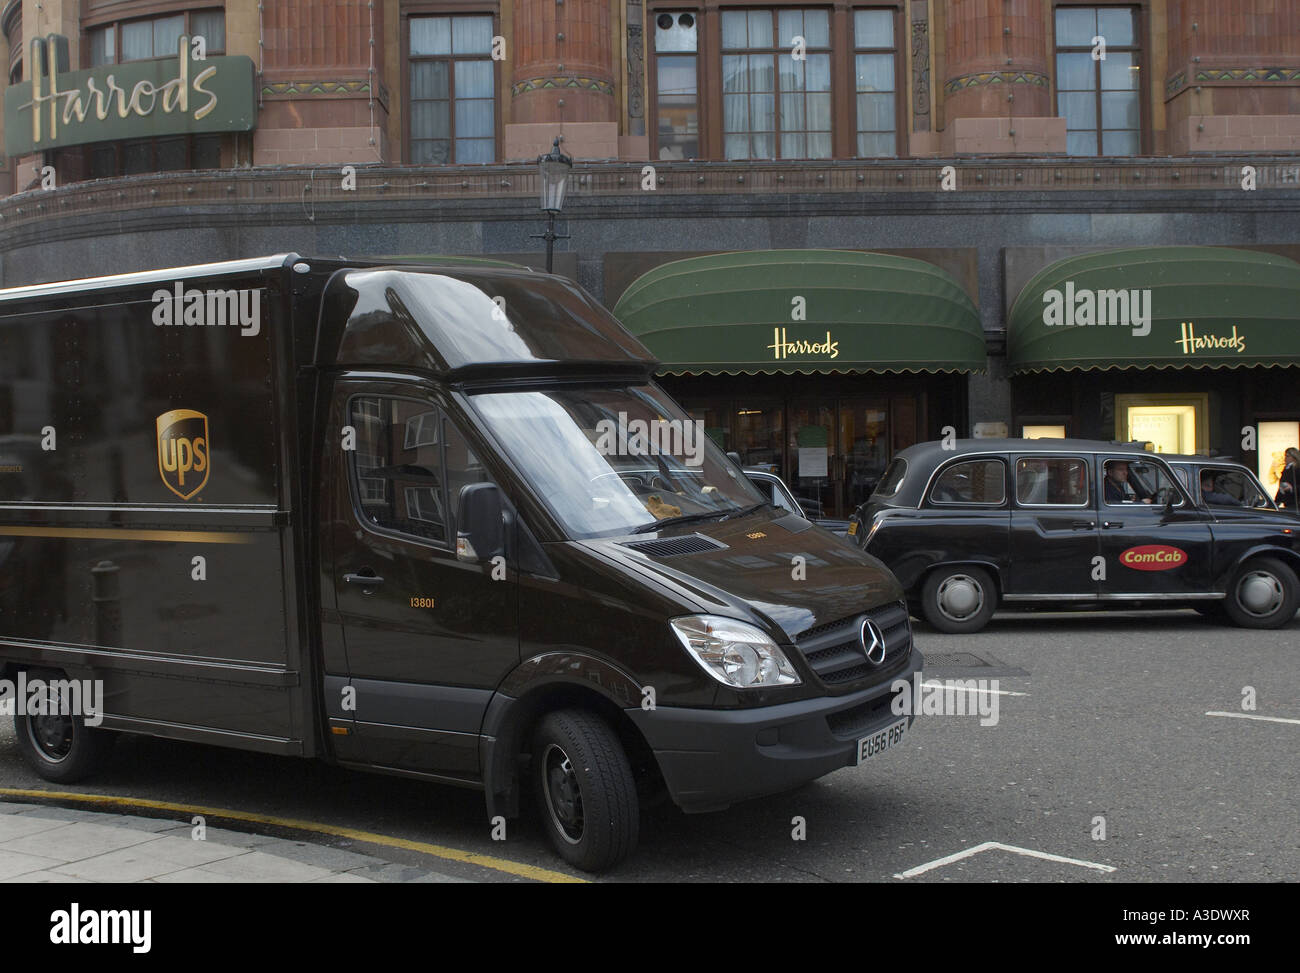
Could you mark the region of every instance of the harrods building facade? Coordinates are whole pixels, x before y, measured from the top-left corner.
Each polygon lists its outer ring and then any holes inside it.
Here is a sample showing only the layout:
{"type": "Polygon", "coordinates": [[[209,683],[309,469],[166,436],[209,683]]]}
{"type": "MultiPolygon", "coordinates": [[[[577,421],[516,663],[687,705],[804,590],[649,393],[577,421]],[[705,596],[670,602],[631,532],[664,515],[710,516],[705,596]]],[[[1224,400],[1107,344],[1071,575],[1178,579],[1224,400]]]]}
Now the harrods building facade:
{"type": "Polygon", "coordinates": [[[542,268],[537,160],[558,138],[573,161],[554,267],[592,291],[663,361],[661,382],[745,462],[772,467],[835,514],[863,500],[896,450],[952,427],[958,433],[1141,439],[1166,452],[1229,453],[1270,472],[1276,452],[1300,441],[1300,0],[882,0],[770,3],[747,0],[230,0],[226,4],[127,0],[9,0],[0,12],[8,59],[0,198],[0,281],[4,286],[283,252],[353,256],[490,257],[542,268]],[[1257,449],[1243,449],[1242,428],[1256,429],[1257,449]]]}

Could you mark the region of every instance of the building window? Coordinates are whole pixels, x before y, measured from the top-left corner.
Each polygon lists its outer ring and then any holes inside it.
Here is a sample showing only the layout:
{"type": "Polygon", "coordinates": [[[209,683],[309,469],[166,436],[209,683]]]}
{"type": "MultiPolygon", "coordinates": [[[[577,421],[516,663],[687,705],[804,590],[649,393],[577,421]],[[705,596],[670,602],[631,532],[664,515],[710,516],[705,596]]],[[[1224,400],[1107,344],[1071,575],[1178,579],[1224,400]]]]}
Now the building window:
{"type": "Polygon", "coordinates": [[[819,159],[831,157],[831,64],[828,11],[813,9],[724,10],[721,19],[724,156],[728,159],[819,159]],[[803,38],[802,57],[795,57],[796,38],[803,38]]]}
{"type": "Polygon", "coordinates": [[[207,55],[222,54],[225,50],[224,9],[207,9],[178,14],[107,24],[87,31],[90,67],[154,58],[177,57],[179,36],[203,37],[207,55]]]}
{"type": "Polygon", "coordinates": [[[465,163],[489,163],[496,160],[495,117],[495,66],[492,58],[493,16],[434,16],[410,18],[410,127],[411,161],[420,164],[465,163]]]}
{"type": "Polygon", "coordinates": [[[88,167],[87,178],[95,179],[146,173],[221,168],[221,135],[196,135],[114,142],[93,143],[83,147],[65,150],[70,153],[84,151],[88,167]]]}
{"type": "Polygon", "coordinates": [[[855,68],[856,84],[856,152],[859,157],[893,157],[897,155],[896,88],[896,60],[894,14],[893,10],[861,9],[854,11],[855,68]]]}
{"type": "Polygon", "coordinates": [[[1056,78],[1058,115],[1067,120],[1067,154],[1082,156],[1133,156],[1140,153],[1140,51],[1138,44],[1136,9],[1125,7],[1070,7],[1056,9],[1056,78]]]}
{"type": "Polygon", "coordinates": [[[660,159],[691,159],[699,157],[699,131],[697,18],[695,14],[688,12],[663,12],[656,15],[654,44],[656,89],[656,122],[658,133],[658,154],[660,159]]]}

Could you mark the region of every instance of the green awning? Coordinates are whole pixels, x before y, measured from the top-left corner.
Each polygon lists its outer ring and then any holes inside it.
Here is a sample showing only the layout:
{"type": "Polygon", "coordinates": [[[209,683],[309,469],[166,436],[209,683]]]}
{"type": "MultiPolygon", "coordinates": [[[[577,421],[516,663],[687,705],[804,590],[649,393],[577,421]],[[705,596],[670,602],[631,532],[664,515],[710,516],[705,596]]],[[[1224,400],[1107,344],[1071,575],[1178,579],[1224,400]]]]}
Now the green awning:
{"type": "Polygon", "coordinates": [[[1184,246],[1113,250],[1067,258],[1050,265],[1029,281],[1017,298],[1008,317],[1008,359],[1013,373],[1101,369],[1243,367],[1300,364],[1300,263],[1275,254],[1227,248],[1184,246]]]}
{"type": "Polygon", "coordinates": [[[982,372],[988,363],[984,337],[976,307],[961,286],[946,272],[924,261],[887,254],[828,250],[769,250],[717,254],[679,260],[657,267],[636,280],[621,297],[613,312],[663,363],[662,372],[728,374],[848,372],[982,372]]]}

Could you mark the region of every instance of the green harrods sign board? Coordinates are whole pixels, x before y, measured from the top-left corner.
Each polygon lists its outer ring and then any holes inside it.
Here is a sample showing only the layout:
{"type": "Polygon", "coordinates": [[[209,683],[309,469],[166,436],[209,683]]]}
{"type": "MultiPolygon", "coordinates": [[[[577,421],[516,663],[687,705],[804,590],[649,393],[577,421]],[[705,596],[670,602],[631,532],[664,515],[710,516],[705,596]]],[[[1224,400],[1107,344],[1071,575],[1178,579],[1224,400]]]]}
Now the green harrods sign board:
{"type": "Polygon", "coordinates": [[[5,96],[5,152],[12,157],[92,142],[219,132],[251,131],[256,125],[256,95],[253,60],[245,56],[216,56],[197,59],[188,36],[180,36],[177,57],[105,65],[81,71],[59,71],[64,39],[51,35],[31,41],[30,56],[33,80],[9,86],[5,96]]]}

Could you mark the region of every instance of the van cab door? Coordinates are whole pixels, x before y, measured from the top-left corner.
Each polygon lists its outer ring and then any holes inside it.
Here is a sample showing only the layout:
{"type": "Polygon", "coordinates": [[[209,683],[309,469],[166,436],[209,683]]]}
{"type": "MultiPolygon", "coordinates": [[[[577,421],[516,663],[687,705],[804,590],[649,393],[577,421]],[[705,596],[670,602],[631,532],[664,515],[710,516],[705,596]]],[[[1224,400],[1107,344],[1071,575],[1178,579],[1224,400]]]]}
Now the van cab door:
{"type": "Polygon", "coordinates": [[[1214,554],[1210,515],[1191,500],[1170,468],[1160,460],[1099,455],[1095,482],[1099,499],[1101,553],[1106,563],[1106,577],[1101,586],[1101,596],[1142,595],[1175,600],[1181,595],[1210,593],[1214,575],[1214,554]]]}
{"type": "Polygon", "coordinates": [[[322,489],[333,562],[324,569],[337,597],[337,620],[342,629],[355,712],[349,739],[334,741],[340,759],[473,779],[479,774],[478,737],[486,707],[498,683],[519,661],[516,572],[456,558],[457,500],[462,487],[491,480],[465,438],[431,391],[401,384],[340,380],[334,392],[325,448],[343,450],[344,462],[333,464],[334,476],[322,489]]]}
{"type": "Polygon", "coordinates": [[[1078,600],[1095,597],[1099,586],[1094,576],[1094,560],[1099,553],[1098,520],[1094,493],[1091,488],[1091,457],[1083,454],[1052,454],[1013,454],[1014,503],[1012,507],[1010,567],[1006,598],[1028,596],[1035,600],[1050,600],[1052,596],[1078,600]]]}

